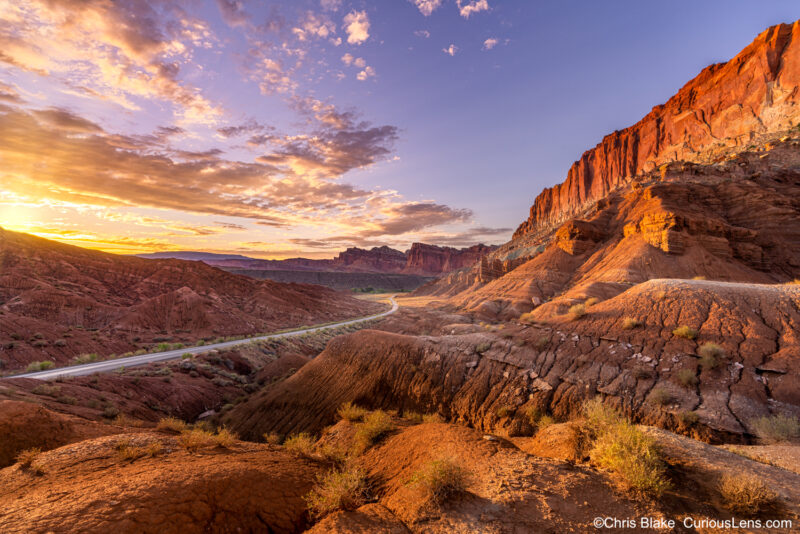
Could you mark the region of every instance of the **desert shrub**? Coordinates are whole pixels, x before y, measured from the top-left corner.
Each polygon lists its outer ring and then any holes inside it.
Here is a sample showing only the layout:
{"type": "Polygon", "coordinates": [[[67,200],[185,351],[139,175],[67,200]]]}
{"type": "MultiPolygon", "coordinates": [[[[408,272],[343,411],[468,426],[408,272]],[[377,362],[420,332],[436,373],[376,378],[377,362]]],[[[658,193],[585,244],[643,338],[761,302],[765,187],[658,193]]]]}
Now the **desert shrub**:
{"type": "Polygon", "coordinates": [[[93,362],[99,359],[98,354],[94,353],[85,353],[77,356],[72,359],[75,364],[84,364],[93,362]]]}
{"type": "Polygon", "coordinates": [[[16,459],[20,466],[24,468],[30,468],[34,463],[42,452],[40,448],[31,448],[22,451],[17,454],[16,459]]]}
{"type": "Polygon", "coordinates": [[[64,404],[73,405],[77,405],[78,401],[76,397],[65,395],[61,395],[56,398],[57,403],[58,402],[64,404]]]}
{"type": "Polygon", "coordinates": [[[515,410],[513,406],[507,405],[503,405],[498,407],[495,411],[496,415],[501,418],[509,417],[513,414],[515,410]]]}
{"type": "Polygon", "coordinates": [[[601,429],[590,451],[590,458],[596,465],[609,469],[620,476],[629,489],[637,493],[659,496],[669,487],[669,483],[665,475],[666,469],[654,440],[638,428],[627,421],[621,421],[601,429]]]}
{"type": "Polygon", "coordinates": [[[114,446],[117,456],[121,460],[134,460],[139,458],[145,456],[146,452],[144,448],[142,447],[132,445],[129,439],[124,439],[116,442],[114,446]]]}
{"type": "Polygon", "coordinates": [[[395,428],[390,415],[382,410],[376,410],[365,416],[363,422],[358,423],[355,438],[355,448],[357,453],[361,453],[376,443],[384,436],[395,428]]]}
{"type": "Polygon", "coordinates": [[[54,386],[47,383],[42,383],[31,390],[31,393],[38,395],[44,395],[54,397],[58,396],[61,392],[61,386],[54,386]]]}
{"type": "Polygon", "coordinates": [[[145,422],[128,416],[124,414],[120,414],[113,420],[113,424],[118,426],[137,427],[143,427],[148,425],[145,422]]]}
{"type": "Polygon", "coordinates": [[[679,383],[685,387],[689,388],[695,386],[699,381],[694,370],[687,368],[679,370],[676,376],[679,383]]]}
{"type": "Polygon", "coordinates": [[[797,417],[779,414],[769,417],[764,417],[758,418],[751,422],[755,434],[764,441],[771,443],[787,442],[796,439],[800,436],[800,422],[797,417]]]}
{"type": "Polygon", "coordinates": [[[586,308],[585,304],[576,304],[570,307],[568,311],[568,315],[570,316],[571,320],[577,320],[585,316],[586,312],[586,308]]]}
{"type": "Polygon", "coordinates": [[[518,319],[519,322],[524,323],[529,323],[535,320],[533,312],[527,312],[522,314],[521,314],[519,318],[518,319]]]}
{"type": "Polygon", "coordinates": [[[550,343],[550,339],[546,336],[542,336],[535,342],[534,347],[540,352],[544,350],[548,347],[550,343]]]}
{"type": "Polygon", "coordinates": [[[413,411],[405,411],[403,414],[403,419],[413,423],[421,423],[423,420],[423,414],[413,411]]]}
{"type": "Polygon", "coordinates": [[[172,346],[168,343],[159,343],[156,347],[156,352],[165,352],[170,350],[172,346]]]}
{"type": "Polygon", "coordinates": [[[679,417],[683,423],[687,425],[691,425],[696,424],[699,420],[699,415],[694,411],[686,411],[679,413],[679,417]]]}
{"type": "Polygon", "coordinates": [[[537,422],[536,426],[537,432],[539,432],[552,425],[556,422],[552,416],[545,414],[540,417],[537,422]]]}
{"type": "Polygon", "coordinates": [[[58,347],[62,347],[66,346],[66,341],[63,339],[58,339],[53,342],[54,347],[55,346],[58,347]]]}
{"type": "Polygon", "coordinates": [[[182,432],[188,428],[187,423],[182,420],[178,419],[174,417],[166,417],[168,418],[163,418],[157,423],[156,430],[178,433],[182,432]]]}
{"type": "Polygon", "coordinates": [[[682,325],[673,330],[673,335],[687,339],[694,339],[697,335],[697,331],[685,325],[682,325]]]}
{"type": "Polygon", "coordinates": [[[354,468],[339,470],[333,470],[319,477],[315,486],[305,498],[309,510],[313,516],[318,518],[337,510],[355,510],[366,502],[367,490],[365,475],[361,469],[354,468]]]}
{"type": "Polygon", "coordinates": [[[163,452],[163,445],[160,441],[156,440],[150,442],[145,449],[146,454],[151,457],[155,457],[161,455],[163,452]]]}
{"type": "Polygon", "coordinates": [[[36,332],[38,333],[34,333],[32,337],[35,339],[39,339],[39,340],[44,338],[43,334],[36,332]]]}
{"type": "Polygon", "coordinates": [[[700,275],[692,277],[692,280],[701,281],[708,279],[705,277],[707,276],[700,275]]]}
{"type": "Polygon", "coordinates": [[[287,437],[283,444],[285,449],[290,452],[297,453],[309,457],[313,455],[315,447],[315,441],[310,434],[304,432],[287,437]]]}
{"type": "Polygon", "coordinates": [[[719,485],[719,490],[728,509],[732,512],[748,516],[757,514],[762,511],[775,501],[776,495],[761,481],[751,476],[743,475],[725,475],[719,485]]]}
{"type": "Polygon", "coordinates": [[[625,317],[622,322],[622,328],[626,330],[633,329],[639,327],[642,323],[638,320],[632,317],[625,317]]]}
{"type": "Polygon", "coordinates": [[[478,354],[482,354],[489,350],[491,347],[491,343],[489,342],[485,342],[478,344],[475,348],[475,352],[478,354]]]}
{"type": "Polygon", "coordinates": [[[368,412],[365,408],[360,407],[350,402],[348,402],[341,405],[337,411],[337,414],[343,419],[352,422],[361,421],[368,412]]]}
{"type": "Polygon", "coordinates": [[[274,432],[268,432],[263,434],[263,438],[265,442],[271,445],[280,445],[283,441],[281,436],[274,432]]]}
{"type": "Polygon", "coordinates": [[[33,372],[42,371],[50,369],[54,367],[54,363],[51,361],[34,361],[29,364],[26,369],[27,372],[33,372]]]}
{"type": "Polygon", "coordinates": [[[429,413],[422,416],[422,421],[425,423],[441,423],[445,420],[437,413],[429,413]]]}
{"type": "Polygon", "coordinates": [[[421,489],[429,500],[438,505],[442,504],[458,494],[465,492],[469,481],[468,473],[455,458],[442,458],[429,462],[412,476],[411,483],[421,489]]]}
{"type": "Polygon", "coordinates": [[[668,404],[672,401],[672,397],[670,393],[662,387],[657,387],[652,390],[650,394],[649,399],[652,403],[659,405],[664,405],[668,404]]]}
{"type": "Polygon", "coordinates": [[[349,458],[348,450],[344,447],[340,445],[324,444],[318,448],[317,452],[321,458],[338,466],[344,466],[349,458]]]}
{"type": "Polygon", "coordinates": [[[585,421],[584,425],[591,435],[595,436],[599,434],[601,430],[615,424],[621,423],[624,419],[620,413],[615,409],[603,403],[601,397],[594,397],[584,403],[583,410],[585,421]]]}
{"type": "Polygon", "coordinates": [[[104,409],[102,414],[103,418],[112,419],[116,418],[120,414],[119,410],[116,406],[109,404],[104,409]]]}
{"type": "Polygon", "coordinates": [[[233,444],[237,436],[223,427],[215,433],[207,429],[196,427],[189,430],[184,430],[178,438],[178,444],[188,451],[195,452],[200,449],[214,447],[228,448],[233,444]]]}
{"type": "Polygon", "coordinates": [[[719,364],[719,360],[725,356],[725,351],[720,345],[710,342],[706,342],[699,347],[697,352],[700,357],[699,363],[705,371],[715,368],[719,364]]]}
{"type": "Polygon", "coordinates": [[[584,303],[586,307],[590,307],[596,304],[600,301],[597,297],[592,297],[587,299],[584,303]]]}

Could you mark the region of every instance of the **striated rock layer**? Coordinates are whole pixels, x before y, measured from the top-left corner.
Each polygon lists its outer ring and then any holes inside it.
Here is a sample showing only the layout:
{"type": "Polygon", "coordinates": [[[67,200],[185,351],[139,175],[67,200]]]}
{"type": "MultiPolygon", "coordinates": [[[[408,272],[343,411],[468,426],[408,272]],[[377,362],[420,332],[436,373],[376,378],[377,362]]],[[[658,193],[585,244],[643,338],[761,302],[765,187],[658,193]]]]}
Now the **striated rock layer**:
{"type": "Polygon", "coordinates": [[[713,161],[725,149],[745,148],[761,135],[788,129],[800,122],[800,94],[797,89],[800,84],[800,21],[793,24],[782,24],[769,28],[730,61],[707,67],[664,104],[657,106],[635,125],[608,135],[594,148],[586,152],[571,167],[564,182],[541,192],[531,208],[529,217],[516,231],[515,238],[561,222],[641,173],[650,171],[663,164],[680,160],[699,162],[713,161]]]}

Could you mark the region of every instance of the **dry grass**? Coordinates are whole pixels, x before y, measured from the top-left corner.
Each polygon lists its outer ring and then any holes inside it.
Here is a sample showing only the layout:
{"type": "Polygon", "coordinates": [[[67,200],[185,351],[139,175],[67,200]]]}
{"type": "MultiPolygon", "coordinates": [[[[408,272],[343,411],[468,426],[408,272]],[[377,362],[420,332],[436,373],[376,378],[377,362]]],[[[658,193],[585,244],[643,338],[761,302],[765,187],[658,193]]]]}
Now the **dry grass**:
{"type": "Polygon", "coordinates": [[[615,472],[629,489],[635,493],[659,496],[670,487],[665,475],[666,469],[654,440],[626,419],[617,411],[603,404],[601,398],[597,397],[584,404],[585,423],[581,432],[590,445],[589,455],[593,463],[615,472]]]}
{"type": "Polygon", "coordinates": [[[263,434],[264,441],[269,444],[274,445],[279,445],[282,443],[282,439],[280,435],[276,433],[272,432],[267,433],[263,434]]]}
{"type": "Polygon", "coordinates": [[[137,428],[141,428],[149,426],[147,422],[127,416],[126,414],[120,414],[114,419],[112,423],[117,426],[133,427],[137,428]]]}
{"type": "Polygon", "coordinates": [[[519,322],[524,323],[530,323],[534,321],[535,320],[533,312],[531,311],[532,312],[527,312],[520,315],[518,319],[519,322]]]}
{"type": "Polygon", "coordinates": [[[655,387],[651,392],[649,396],[649,400],[653,403],[661,406],[669,404],[672,400],[672,396],[666,389],[659,387],[655,387]]]}
{"type": "Polygon", "coordinates": [[[498,407],[495,411],[496,415],[501,418],[509,417],[511,415],[515,412],[514,406],[503,405],[498,407]]]}
{"type": "Polygon", "coordinates": [[[586,315],[586,308],[585,304],[576,304],[569,308],[567,313],[571,320],[578,320],[586,315]]]}
{"type": "Polygon", "coordinates": [[[394,430],[395,426],[389,414],[381,410],[376,410],[365,416],[363,422],[356,424],[356,430],[354,447],[357,454],[363,453],[367,449],[376,443],[388,433],[394,430]]]}
{"type": "Polygon", "coordinates": [[[690,426],[697,423],[699,420],[699,415],[694,411],[687,411],[679,413],[679,417],[683,423],[690,426]]]}
{"type": "Polygon", "coordinates": [[[596,304],[601,300],[596,297],[592,297],[585,300],[584,304],[586,307],[590,307],[596,304]]]}
{"type": "Polygon", "coordinates": [[[333,470],[319,477],[315,486],[305,498],[309,510],[314,517],[318,518],[337,510],[355,510],[366,502],[367,490],[365,475],[363,471],[357,468],[350,468],[342,470],[333,470]]]}
{"type": "Polygon", "coordinates": [[[686,325],[682,325],[673,330],[673,335],[687,339],[694,339],[697,335],[697,331],[686,325]]]}
{"type": "Polygon", "coordinates": [[[469,481],[469,474],[455,458],[442,458],[431,461],[413,475],[411,482],[423,491],[427,499],[438,505],[443,504],[455,496],[466,491],[469,481]]]}
{"type": "Polygon", "coordinates": [[[444,422],[444,419],[437,413],[430,413],[428,414],[424,414],[422,417],[422,421],[425,423],[440,423],[444,422]]]}
{"type": "Polygon", "coordinates": [[[525,411],[525,415],[529,423],[535,428],[537,432],[555,423],[555,419],[551,416],[545,413],[536,406],[530,406],[525,411]]]}
{"type": "Polygon", "coordinates": [[[42,452],[40,448],[30,448],[22,451],[17,454],[16,459],[17,463],[24,469],[30,469],[37,465],[36,462],[42,452]]]}
{"type": "Polygon", "coordinates": [[[800,422],[797,417],[779,414],[769,417],[762,417],[751,421],[755,434],[762,440],[769,443],[789,442],[794,440],[800,438],[800,422]]]}
{"type": "Polygon", "coordinates": [[[417,424],[423,422],[423,414],[413,411],[404,411],[402,418],[407,421],[417,424]]]}
{"type": "Polygon", "coordinates": [[[308,457],[312,456],[314,454],[315,446],[315,441],[310,434],[304,432],[298,434],[292,435],[286,438],[283,445],[287,451],[296,453],[308,457]]]}
{"type": "Polygon", "coordinates": [[[178,438],[179,445],[190,452],[195,452],[201,449],[214,447],[225,448],[230,448],[234,443],[237,438],[237,436],[224,427],[215,432],[198,427],[190,429],[184,430],[178,438]]]}
{"type": "Polygon", "coordinates": [[[706,342],[699,347],[697,353],[700,357],[699,363],[704,370],[709,370],[713,369],[719,365],[719,360],[725,356],[725,351],[720,345],[710,342],[706,342]]]}
{"type": "Polygon", "coordinates": [[[157,424],[156,429],[160,431],[164,431],[176,433],[180,433],[185,431],[190,427],[187,423],[179,419],[172,417],[168,417],[166,418],[162,418],[157,424]]]}
{"type": "Polygon", "coordinates": [[[720,482],[719,489],[726,506],[731,512],[749,516],[755,515],[766,510],[776,499],[776,495],[761,481],[751,476],[739,475],[725,475],[720,482]]]}
{"type": "Polygon", "coordinates": [[[679,370],[676,376],[679,383],[685,387],[690,388],[696,386],[699,381],[694,370],[687,368],[679,370]]]}
{"type": "Polygon", "coordinates": [[[343,419],[352,422],[362,421],[368,411],[367,409],[357,406],[350,402],[348,402],[341,405],[337,411],[337,414],[343,419]]]}
{"type": "Polygon", "coordinates": [[[632,317],[625,317],[622,322],[622,328],[626,330],[630,330],[639,327],[642,323],[638,320],[632,317]]]}

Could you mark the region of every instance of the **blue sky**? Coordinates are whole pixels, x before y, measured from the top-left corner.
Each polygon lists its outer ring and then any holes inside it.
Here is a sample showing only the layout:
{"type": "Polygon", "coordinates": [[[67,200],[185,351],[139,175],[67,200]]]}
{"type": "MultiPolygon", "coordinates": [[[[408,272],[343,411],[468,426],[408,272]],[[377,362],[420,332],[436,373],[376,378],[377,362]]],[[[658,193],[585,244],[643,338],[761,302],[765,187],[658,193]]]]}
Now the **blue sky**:
{"type": "Polygon", "coordinates": [[[329,257],[349,245],[406,247],[415,240],[455,246],[506,241],[542,188],[562,181],[570,164],[610,132],[632,124],[671,95],[709,63],[728,60],[771,24],[794,21],[800,13],[797,2],[704,1],[700,2],[435,0],[250,2],[232,0],[81,2],[77,0],[29,1],[0,6],[0,202],[0,226],[114,252],[190,249],[236,252],[262,257],[329,257]]]}

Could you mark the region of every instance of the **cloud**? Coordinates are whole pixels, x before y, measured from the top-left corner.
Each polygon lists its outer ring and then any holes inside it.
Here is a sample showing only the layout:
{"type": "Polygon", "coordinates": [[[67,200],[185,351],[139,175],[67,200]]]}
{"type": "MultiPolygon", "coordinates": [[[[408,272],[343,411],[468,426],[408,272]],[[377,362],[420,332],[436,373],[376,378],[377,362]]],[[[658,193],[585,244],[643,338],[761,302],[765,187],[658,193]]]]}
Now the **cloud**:
{"type": "Polygon", "coordinates": [[[465,5],[461,5],[464,3],[463,0],[457,0],[457,5],[461,16],[465,18],[469,18],[471,14],[489,10],[488,0],[476,0],[470,1],[465,5]]]}
{"type": "Polygon", "coordinates": [[[341,58],[341,60],[345,65],[349,66],[353,64],[354,59],[355,59],[353,55],[349,53],[345,53],[341,58]]]}
{"type": "Polygon", "coordinates": [[[19,94],[16,88],[11,85],[0,82],[0,102],[5,102],[19,104],[24,102],[24,101],[19,94]]]}
{"type": "Polygon", "coordinates": [[[418,31],[414,31],[414,35],[418,37],[425,38],[429,38],[431,34],[428,30],[416,30],[418,31]]]}
{"type": "Polygon", "coordinates": [[[359,232],[360,237],[374,237],[386,235],[398,235],[420,230],[427,227],[469,221],[473,215],[472,211],[467,209],[455,209],[448,206],[434,203],[418,203],[411,202],[400,205],[390,207],[382,211],[386,219],[375,222],[373,228],[359,232]]]}
{"type": "Polygon", "coordinates": [[[243,3],[239,0],[216,0],[216,3],[224,21],[231,27],[242,27],[247,25],[249,21],[249,16],[244,12],[243,3]]]}
{"type": "Polygon", "coordinates": [[[490,50],[494,48],[498,43],[499,42],[497,38],[489,38],[484,41],[483,46],[484,50],[490,50]]]}
{"type": "Polygon", "coordinates": [[[39,120],[67,132],[80,133],[98,133],[103,131],[101,127],[94,123],[76,115],[66,109],[51,108],[44,110],[37,110],[32,112],[39,120]]]}
{"type": "Polygon", "coordinates": [[[340,8],[342,4],[342,0],[320,0],[320,4],[323,9],[327,11],[336,11],[340,8]]]}
{"type": "Polygon", "coordinates": [[[343,20],[344,24],[344,28],[348,36],[346,41],[350,44],[360,45],[369,38],[369,33],[370,23],[366,11],[353,11],[346,15],[343,20]]]}
{"type": "Polygon", "coordinates": [[[260,124],[254,120],[251,119],[245,123],[237,125],[228,126],[217,128],[216,132],[222,137],[226,139],[251,134],[259,133],[269,129],[269,128],[260,124]]]}
{"type": "Polygon", "coordinates": [[[12,4],[0,12],[0,61],[22,70],[57,79],[68,87],[81,89],[132,110],[140,108],[134,98],[155,99],[169,102],[180,119],[188,123],[213,123],[222,111],[202,95],[201,91],[182,79],[180,66],[191,59],[193,48],[206,46],[213,37],[205,24],[185,15],[178,2],[170,0],[161,2],[146,0],[134,2],[85,2],[77,0],[32,0],[23,4],[12,4]]]}
{"type": "Polygon", "coordinates": [[[410,0],[419,10],[424,16],[430,16],[437,8],[441,6],[443,0],[410,0]]]}
{"type": "Polygon", "coordinates": [[[0,113],[0,175],[6,192],[52,202],[120,209],[126,207],[150,207],[211,215],[248,218],[272,227],[291,227],[299,225],[345,225],[350,228],[375,228],[373,221],[402,216],[403,201],[394,193],[368,190],[336,181],[350,170],[370,166],[388,157],[398,132],[394,126],[373,126],[357,119],[353,112],[342,112],[315,99],[296,104],[305,108],[314,128],[310,133],[273,137],[274,150],[249,163],[227,159],[219,148],[196,151],[168,149],[150,144],[155,136],[129,136],[107,133],[94,123],[62,110],[39,110],[31,112],[10,108],[0,113]]]}
{"type": "MultiPolygon", "coordinates": [[[[300,26],[291,29],[295,36],[301,41],[306,41],[312,38],[327,38],[336,33],[336,25],[325,16],[319,16],[311,11],[307,11],[304,17],[300,22],[300,26]]],[[[367,22],[367,29],[369,25],[367,22]]]]}
{"type": "Polygon", "coordinates": [[[360,81],[365,81],[370,78],[375,76],[375,71],[371,66],[367,66],[357,74],[357,79],[360,81]]]}
{"type": "Polygon", "coordinates": [[[453,44],[452,43],[447,47],[441,50],[452,57],[453,56],[458,52],[459,48],[453,44]]]}

